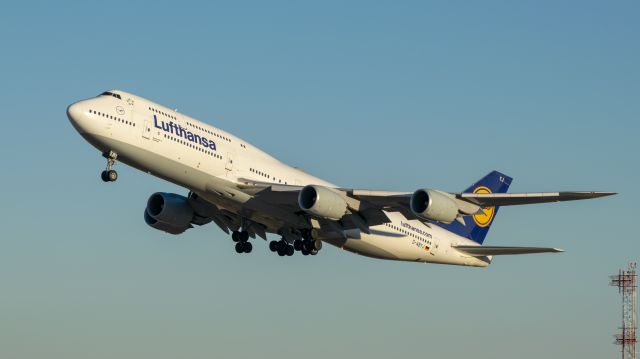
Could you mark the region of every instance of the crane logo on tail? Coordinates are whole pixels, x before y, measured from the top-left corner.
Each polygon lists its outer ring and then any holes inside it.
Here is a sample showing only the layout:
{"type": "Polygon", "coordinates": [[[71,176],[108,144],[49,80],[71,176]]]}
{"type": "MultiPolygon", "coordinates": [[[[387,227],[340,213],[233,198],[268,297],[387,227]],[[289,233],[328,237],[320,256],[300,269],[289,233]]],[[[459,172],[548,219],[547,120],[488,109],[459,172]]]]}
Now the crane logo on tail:
{"type": "MultiPolygon", "coordinates": [[[[480,227],[486,227],[490,225],[494,216],[495,212],[495,207],[483,207],[482,210],[483,213],[474,214],[473,217],[474,222],[480,227]]],[[[472,192],[479,194],[488,193],[492,193],[490,189],[484,186],[479,186],[472,192]]]]}

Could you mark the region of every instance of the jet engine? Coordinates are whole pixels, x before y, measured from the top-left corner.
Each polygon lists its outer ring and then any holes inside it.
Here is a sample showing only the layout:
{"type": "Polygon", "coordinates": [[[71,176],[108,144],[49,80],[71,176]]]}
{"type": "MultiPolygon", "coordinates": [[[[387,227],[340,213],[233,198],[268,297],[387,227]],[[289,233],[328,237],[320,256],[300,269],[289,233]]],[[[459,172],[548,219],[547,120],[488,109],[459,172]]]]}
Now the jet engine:
{"type": "Polygon", "coordinates": [[[415,215],[423,219],[450,224],[458,215],[458,207],[454,200],[441,192],[429,189],[421,189],[414,192],[410,199],[410,209],[415,215]]]}
{"type": "Polygon", "coordinates": [[[298,203],[300,208],[306,212],[325,219],[338,220],[342,218],[347,212],[347,203],[343,197],[338,193],[336,191],[326,187],[315,185],[307,185],[300,190],[298,197],[298,203]]]}
{"type": "Polygon", "coordinates": [[[194,211],[189,203],[187,198],[178,194],[157,192],[151,195],[148,200],[144,215],[145,222],[150,226],[156,229],[164,231],[171,234],[180,234],[192,227],[191,223],[194,217],[194,211]]]}

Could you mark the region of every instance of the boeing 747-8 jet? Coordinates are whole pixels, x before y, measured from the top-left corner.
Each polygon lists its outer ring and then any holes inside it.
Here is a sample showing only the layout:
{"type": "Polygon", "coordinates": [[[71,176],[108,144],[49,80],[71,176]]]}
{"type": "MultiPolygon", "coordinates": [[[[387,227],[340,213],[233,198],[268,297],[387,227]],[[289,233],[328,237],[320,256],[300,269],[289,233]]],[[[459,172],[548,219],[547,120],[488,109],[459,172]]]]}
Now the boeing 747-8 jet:
{"type": "Polygon", "coordinates": [[[102,174],[102,181],[113,182],[119,177],[113,166],[120,162],[188,189],[187,196],[170,193],[154,193],[149,197],[144,213],[144,220],[151,227],[177,236],[192,227],[213,223],[232,237],[237,253],[250,253],[253,246],[250,239],[260,237],[267,240],[267,233],[277,234],[281,239],[269,242],[269,249],[281,256],[292,256],[297,250],[303,255],[316,255],[325,242],[358,254],[383,259],[485,267],[490,264],[493,256],[562,251],[555,248],[484,246],[483,242],[500,206],[518,205],[594,198],[615,194],[610,192],[566,192],[506,194],[512,178],[496,171],[490,173],[459,194],[433,189],[419,189],[413,192],[393,192],[359,189],[337,186],[281,162],[242,139],[220,129],[133,94],[113,89],[96,97],[74,103],[67,108],[67,115],[74,128],[106,158],[107,164],[102,174]]]}

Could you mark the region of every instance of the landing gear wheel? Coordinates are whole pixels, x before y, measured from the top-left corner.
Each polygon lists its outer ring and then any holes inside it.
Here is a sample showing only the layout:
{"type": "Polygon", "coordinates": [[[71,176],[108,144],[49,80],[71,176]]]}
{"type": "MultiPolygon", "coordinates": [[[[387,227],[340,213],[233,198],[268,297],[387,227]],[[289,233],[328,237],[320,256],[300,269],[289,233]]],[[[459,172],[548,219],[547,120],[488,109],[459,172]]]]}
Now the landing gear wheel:
{"type": "Polygon", "coordinates": [[[301,252],[304,256],[308,256],[310,254],[308,250],[307,252],[307,250],[303,248],[301,251],[301,252]]]}
{"type": "Polygon", "coordinates": [[[293,244],[293,246],[294,250],[299,251],[303,248],[303,244],[302,240],[296,239],[293,244]]]}
{"type": "Polygon", "coordinates": [[[118,175],[116,171],[114,170],[110,170],[106,171],[106,178],[107,178],[109,182],[114,182],[118,179],[118,175]]]}
{"type": "Polygon", "coordinates": [[[313,240],[315,241],[311,241],[312,245],[312,248],[318,251],[322,249],[322,241],[320,240],[313,240]]]}
{"type": "Polygon", "coordinates": [[[105,182],[109,182],[109,180],[107,176],[107,171],[105,170],[106,171],[102,171],[101,176],[102,181],[105,182]]]}
{"type": "Polygon", "coordinates": [[[287,242],[283,240],[281,240],[277,242],[277,251],[279,256],[286,256],[288,251],[288,248],[289,246],[287,242]]]}
{"type": "Polygon", "coordinates": [[[244,246],[242,242],[237,242],[235,246],[235,251],[239,254],[244,252],[244,246]]]}
{"type": "Polygon", "coordinates": [[[302,248],[308,252],[310,252],[312,248],[312,241],[308,240],[304,240],[302,244],[303,246],[302,248]]]}
{"type": "Polygon", "coordinates": [[[242,231],[240,232],[239,233],[239,237],[238,237],[241,242],[247,242],[249,239],[249,235],[247,231],[242,231]]]}
{"type": "Polygon", "coordinates": [[[244,253],[251,253],[252,249],[252,244],[249,242],[240,242],[244,244],[243,245],[244,253]]]}
{"type": "Polygon", "coordinates": [[[232,240],[235,242],[239,242],[240,240],[240,232],[236,231],[235,230],[232,234],[232,240]]]}
{"type": "Polygon", "coordinates": [[[269,248],[272,252],[276,252],[278,249],[278,242],[276,241],[271,241],[269,244],[269,248]]]}
{"type": "Polygon", "coordinates": [[[286,255],[288,256],[292,256],[294,253],[294,247],[290,245],[287,245],[286,250],[286,255]]]}

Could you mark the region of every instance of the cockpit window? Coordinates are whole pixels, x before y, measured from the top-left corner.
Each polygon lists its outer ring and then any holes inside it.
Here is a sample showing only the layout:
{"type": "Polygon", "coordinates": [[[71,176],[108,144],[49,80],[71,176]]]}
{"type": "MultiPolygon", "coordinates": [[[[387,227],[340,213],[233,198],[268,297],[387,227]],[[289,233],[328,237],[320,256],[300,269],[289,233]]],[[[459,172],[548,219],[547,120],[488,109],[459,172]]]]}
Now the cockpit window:
{"type": "Polygon", "coordinates": [[[99,96],[110,96],[114,97],[118,99],[121,99],[121,96],[118,94],[117,94],[110,92],[106,91],[108,92],[104,92],[99,96]]]}

